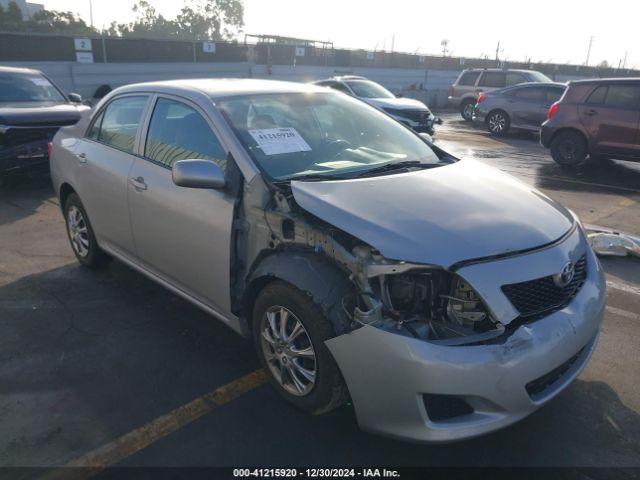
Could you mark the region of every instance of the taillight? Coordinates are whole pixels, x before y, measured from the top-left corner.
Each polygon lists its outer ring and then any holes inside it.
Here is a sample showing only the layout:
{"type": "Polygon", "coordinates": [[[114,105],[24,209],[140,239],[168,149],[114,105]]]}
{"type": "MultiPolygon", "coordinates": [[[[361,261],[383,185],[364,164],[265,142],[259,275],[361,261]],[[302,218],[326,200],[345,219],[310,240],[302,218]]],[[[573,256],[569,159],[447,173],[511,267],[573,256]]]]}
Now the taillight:
{"type": "Polygon", "coordinates": [[[49,157],[51,156],[52,148],[52,142],[48,142],[47,145],[46,152],[47,150],[47,156],[49,157]]]}
{"type": "Polygon", "coordinates": [[[452,85],[451,84],[449,91],[449,96],[454,97],[455,95],[455,87],[452,85]]]}
{"type": "Polygon", "coordinates": [[[480,92],[477,99],[477,104],[478,104],[482,103],[485,99],[485,94],[482,92],[480,92]]]}
{"type": "Polygon", "coordinates": [[[556,102],[552,104],[547,113],[547,118],[548,120],[552,118],[557,112],[559,108],[559,102],[556,102]]]}

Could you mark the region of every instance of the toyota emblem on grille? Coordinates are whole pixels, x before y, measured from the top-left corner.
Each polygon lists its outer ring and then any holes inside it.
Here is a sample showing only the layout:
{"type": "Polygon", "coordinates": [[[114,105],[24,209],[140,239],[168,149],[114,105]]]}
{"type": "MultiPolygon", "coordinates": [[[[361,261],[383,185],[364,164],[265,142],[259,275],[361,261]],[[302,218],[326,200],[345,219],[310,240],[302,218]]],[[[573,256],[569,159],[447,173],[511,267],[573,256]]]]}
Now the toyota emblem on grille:
{"type": "Polygon", "coordinates": [[[568,285],[573,279],[575,272],[575,265],[571,262],[567,262],[569,263],[565,264],[561,271],[553,276],[553,280],[556,286],[560,287],[564,287],[568,285]]]}

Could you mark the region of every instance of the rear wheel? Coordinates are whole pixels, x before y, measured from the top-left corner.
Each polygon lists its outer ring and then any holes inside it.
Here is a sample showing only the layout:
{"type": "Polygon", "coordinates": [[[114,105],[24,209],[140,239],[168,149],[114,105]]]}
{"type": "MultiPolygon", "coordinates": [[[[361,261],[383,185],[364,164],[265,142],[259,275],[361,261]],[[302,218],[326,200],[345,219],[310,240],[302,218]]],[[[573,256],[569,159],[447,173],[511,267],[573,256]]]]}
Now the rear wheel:
{"type": "Polygon", "coordinates": [[[460,111],[462,118],[466,121],[472,121],[473,112],[475,105],[475,100],[471,100],[467,99],[468,100],[464,100],[461,104],[460,111]]]}
{"type": "Polygon", "coordinates": [[[565,166],[577,166],[584,162],[588,154],[587,144],[584,138],[580,133],[573,131],[561,132],[555,136],[551,143],[551,154],[553,159],[559,164],[565,166]]]}
{"type": "Polygon", "coordinates": [[[488,130],[492,135],[501,136],[507,133],[510,127],[510,119],[509,115],[505,112],[501,110],[496,110],[489,113],[487,117],[486,122],[488,130]]]}
{"type": "Polygon", "coordinates": [[[79,262],[83,265],[90,268],[96,268],[105,264],[109,259],[108,255],[99,248],[90,222],[87,214],[77,194],[71,192],[65,202],[64,212],[68,236],[74,253],[79,262]]]}
{"type": "Polygon", "coordinates": [[[313,299],[288,283],[276,281],[266,286],[260,293],[255,303],[253,315],[253,333],[255,346],[263,367],[268,374],[271,384],[282,397],[302,410],[317,414],[329,411],[344,403],[347,398],[347,389],[337,365],[324,343],[335,335],[332,327],[319,305],[315,304],[313,299]]]}

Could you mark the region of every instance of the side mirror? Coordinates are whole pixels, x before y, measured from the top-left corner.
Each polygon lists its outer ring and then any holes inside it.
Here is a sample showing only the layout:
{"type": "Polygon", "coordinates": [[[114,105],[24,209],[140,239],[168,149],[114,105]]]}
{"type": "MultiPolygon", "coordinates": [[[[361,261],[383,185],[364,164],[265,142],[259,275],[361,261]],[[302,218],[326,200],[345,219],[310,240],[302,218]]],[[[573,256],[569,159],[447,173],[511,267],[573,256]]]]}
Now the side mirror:
{"type": "Polygon", "coordinates": [[[224,173],[217,163],[207,160],[194,159],[192,160],[181,160],[174,163],[172,169],[172,178],[174,183],[178,186],[190,188],[221,189],[225,187],[226,183],[224,173]]]}
{"type": "Polygon", "coordinates": [[[433,146],[433,140],[432,136],[426,133],[418,133],[419,137],[426,143],[431,146],[432,144],[433,146]]]}
{"type": "Polygon", "coordinates": [[[82,96],[76,93],[70,93],[67,95],[70,102],[75,103],[82,103],[82,96]]]}

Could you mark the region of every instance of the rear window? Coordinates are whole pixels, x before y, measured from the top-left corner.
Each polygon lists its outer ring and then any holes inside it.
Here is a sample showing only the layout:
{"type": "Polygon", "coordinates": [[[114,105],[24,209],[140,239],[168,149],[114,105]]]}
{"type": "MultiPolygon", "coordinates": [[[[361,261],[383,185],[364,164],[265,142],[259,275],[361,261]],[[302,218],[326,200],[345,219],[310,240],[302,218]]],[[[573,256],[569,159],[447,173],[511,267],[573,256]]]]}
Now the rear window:
{"type": "Polygon", "coordinates": [[[520,88],[515,92],[515,96],[521,99],[530,100],[543,100],[545,96],[543,89],[538,87],[530,87],[526,88],[520,88]]]}
{"type": "Polygon", "coordinates": [[[606,106],[622,108],[633,108],[637,107],[640,99],[640,86],[636,85],[610,85],[607,92],[605,103],[606,106]]]}
{"type": "Polygon", "coordinates": [[[463,73],[458,82],[458,85],[463,86],[474,86],[480,74],[480,72],[476,71],[470,71],[470,72],[463,73]]]}
{"type": "Polygon", "coordinates": [[[496,88],[500,88],[505,87],[506,76],[504,72],[484,72],[480,81],[479,86],[489,87],[496,88]]]}
{"type": "Polygon", "coordinates": [[[527,79],[523,74],[519,73],[507,73],[506,76],[506,85],[509,86],[515,85],[523,83],[527,83],[527,79]]]}
{"type": "Polygon", "coordinates": [[[126,152],[133,152],[134,141],[139,125],[141,117],[147,102],[148,96],[128,96],[113,100],[95,120],[89,132],[88,136],[100,142],[126,152]]]}

